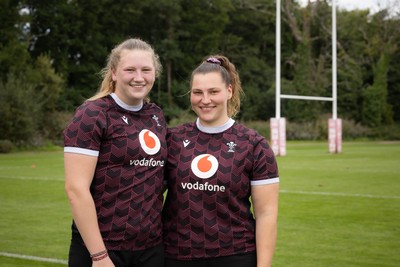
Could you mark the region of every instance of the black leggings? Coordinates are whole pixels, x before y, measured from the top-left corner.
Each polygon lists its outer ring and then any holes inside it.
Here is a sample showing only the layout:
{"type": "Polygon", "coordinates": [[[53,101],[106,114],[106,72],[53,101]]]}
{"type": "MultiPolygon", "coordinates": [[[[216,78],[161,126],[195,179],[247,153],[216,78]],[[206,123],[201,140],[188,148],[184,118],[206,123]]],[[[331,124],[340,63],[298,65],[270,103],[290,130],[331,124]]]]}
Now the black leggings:
{"type": "Polygon", "coordinates": [[[230,266],[239,267],[256,267],[257,263],[256,254],[256,252],[249,253],[229,256],[219,257],[207,259],[182,260],[168,259],[167,257],[165,260],[165,267],[232,267],[230,266]]]}
{"type": "MultiPolygon", "coordinates": [[[[108,251],[109,257],[113,262],[116,267],[164,267],[164,251],[163,244],[158,245],[158,246],[138,251],[108,251]]],[[[78,238],[72,238],[69,254],[68,263],[68,267],[92,267],[92,261],[90,257],[90,254],[87,249],[78,238]]]]}

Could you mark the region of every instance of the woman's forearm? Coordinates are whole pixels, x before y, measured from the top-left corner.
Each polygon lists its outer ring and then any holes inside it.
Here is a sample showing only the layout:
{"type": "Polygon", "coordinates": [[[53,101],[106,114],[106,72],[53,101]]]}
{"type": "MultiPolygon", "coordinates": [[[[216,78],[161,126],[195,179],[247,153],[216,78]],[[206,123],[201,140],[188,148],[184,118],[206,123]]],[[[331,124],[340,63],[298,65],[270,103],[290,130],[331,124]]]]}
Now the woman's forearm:
{"type": "Polygon", "coordinates": [[[272,263],[272,260],[275,248],[277,233],[277,229],[276,220],[272,215],[269,219],[267,215],[265,218],[261,217],[256,220],[256,239],[257,261],[257,267],[270,267],[272,263]]]}
{"type": "Polygon", "coordinates": [[[96,211],[95,207],[94,202],[90,194],[86,193],[82,193],[78,194],[76,193],[70,192],[66,194],[68,194],[70,201],[71,208],[74,221],[83,239],[86,246],[91,254],[93,254],[105,250],[105,246],[99,229],[96,211]]]}
{"type": "Polygon", "coordinates": [[[93,254],[105,250],[105,247],[99,228],[96,210],[93,198],[90,192],[90,186],[92,182],[97,162],[97,157],[70,153],[64,153],[65,175],[65,190],[70,203],[71,208],[74,221],[90,253],[93,254]]]}

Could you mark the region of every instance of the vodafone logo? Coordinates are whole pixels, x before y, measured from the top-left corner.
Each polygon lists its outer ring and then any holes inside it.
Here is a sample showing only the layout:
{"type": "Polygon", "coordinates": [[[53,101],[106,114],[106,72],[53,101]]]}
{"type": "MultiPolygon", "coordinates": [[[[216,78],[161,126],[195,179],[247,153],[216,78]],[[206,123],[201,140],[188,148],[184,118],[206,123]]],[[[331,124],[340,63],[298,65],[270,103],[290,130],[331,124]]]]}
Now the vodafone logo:
{"type": "Polygon", "coordinates": [[[207,179],[214,175],[216,172],[218,168],[218,163],[217,159],[213,156],[209,154],[203,154],[194,158],[194,159],[191,164],[191,168],[193,173],[198,177],[202,179],[207,179]]]}
{"type": "MultiPolygon", "coordinates": [[[[194,158],[191,164],[191,169],[194,174],[199,178],[203,179],[207,179],[211,177],[215,174],[217,170],[219,165],[217,159],[213,156],[209,154],[203,154],[194,158]]],[[[226,188],[224,186],[216,184],[212,184],[208,182],[201,182],[197,181],[194,183],[187,183],[182,182],[181,185],[183,189],[188,190],[208,191],[213,192],[225,192],[226,188]]]]}
{"type": "Polygon", "coordinates": [[[139,133],[139,139],[142,149],[149,155],[153,155],[157,153],[160,149],[161,148],[161,144],[159,139],[152,131],[145,129],[139,133]]]}

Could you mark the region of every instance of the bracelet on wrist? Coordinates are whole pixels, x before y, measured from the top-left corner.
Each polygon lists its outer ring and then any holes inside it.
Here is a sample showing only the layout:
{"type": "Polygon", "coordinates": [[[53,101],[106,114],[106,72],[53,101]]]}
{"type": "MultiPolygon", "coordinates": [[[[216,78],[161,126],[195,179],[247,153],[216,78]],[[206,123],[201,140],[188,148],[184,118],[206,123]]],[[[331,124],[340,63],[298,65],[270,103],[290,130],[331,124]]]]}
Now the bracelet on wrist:
{"type": "Polygon", "coordinates": [[[104,259],[109,256],[108,255],[108,254],[106,251],[106,253],[96,257],[92,257],[92,261],[99,261],[104,259]]]}
{"type": "Polygon", "coordinates": [[[92,258],[100,256],[104,254],[107,254],[107,249],[104,250],[97,253],[91,254],[90,255],[91,259],[92,258]]]}

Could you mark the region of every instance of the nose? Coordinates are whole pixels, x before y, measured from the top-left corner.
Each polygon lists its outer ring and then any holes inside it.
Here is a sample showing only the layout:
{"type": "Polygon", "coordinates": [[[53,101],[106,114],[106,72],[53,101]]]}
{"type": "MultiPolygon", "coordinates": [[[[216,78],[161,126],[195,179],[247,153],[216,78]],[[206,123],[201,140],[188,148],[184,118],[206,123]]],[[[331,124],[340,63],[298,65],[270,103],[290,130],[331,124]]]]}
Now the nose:
{"type": "Polygon", "coordinates": [[[134,81],[142,81],[144,80],[143,75],[143,73],[139,70],[135,72],[133,77],[134,81]]]}
{"type": "Polygon", "coordinates": [[[202,99],[202,103],[207,104],[211,102],[210,97],[208,93],[204,93],[202,99]]]}

